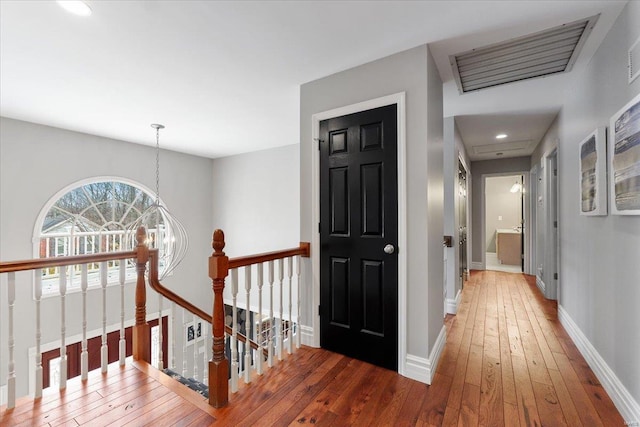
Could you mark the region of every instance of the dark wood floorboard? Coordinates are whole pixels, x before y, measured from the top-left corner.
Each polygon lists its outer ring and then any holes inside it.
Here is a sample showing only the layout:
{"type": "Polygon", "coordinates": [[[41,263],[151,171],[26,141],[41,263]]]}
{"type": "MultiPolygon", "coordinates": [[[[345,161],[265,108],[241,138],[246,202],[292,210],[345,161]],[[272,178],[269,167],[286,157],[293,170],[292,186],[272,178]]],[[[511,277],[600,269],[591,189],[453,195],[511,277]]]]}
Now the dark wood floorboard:
{"type": "Polygon", "coordinates": [[[556,302],[545,300],[536,287],[534,277],[509,273],[483,271],[472,273],[465,285],[457,316],[446,316],[447,341],[431,386],[400,376],[394,372],[323,350],[304,347],[247,385],[241,385],[239,392],[231,395],[229,405],[219,411],[209,407],[205,399],[146,364],[133,362],[124,367],[110,366],[108,374],[91,373],[89,381],[70,380],[66,391],[47,390],[42,398],[36,401],[26,398],[20,399],[16,408],[10,411],[0,408],[0,425],[5,426],[56,426],[61,425],[110,426],[206,426],[210,425],[279,426],[307,425],[322,426],[442,426],[623,426],[624,422],[611,400],[559,322],[556,302]]]}

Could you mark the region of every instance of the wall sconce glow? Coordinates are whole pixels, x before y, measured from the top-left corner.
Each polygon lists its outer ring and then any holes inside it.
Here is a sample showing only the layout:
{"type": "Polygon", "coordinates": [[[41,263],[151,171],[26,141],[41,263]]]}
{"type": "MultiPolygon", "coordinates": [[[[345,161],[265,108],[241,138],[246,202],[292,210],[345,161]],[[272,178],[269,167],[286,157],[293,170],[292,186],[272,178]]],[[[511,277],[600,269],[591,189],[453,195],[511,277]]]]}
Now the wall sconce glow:
{"type": "Polygon", "coordinates": [[[494,138],[499,139],[503,139],[507,137],[508,135],[503,133],[501,134],[496,135],[496,137],[494,138]]]}
{"type": "Polygon", "coordinates": [[[78,0],[58,0],[57,3],[63,8],[69,12],[79,16],[89,16],[93,13],[91,9],[85,2],[78,0]]]}

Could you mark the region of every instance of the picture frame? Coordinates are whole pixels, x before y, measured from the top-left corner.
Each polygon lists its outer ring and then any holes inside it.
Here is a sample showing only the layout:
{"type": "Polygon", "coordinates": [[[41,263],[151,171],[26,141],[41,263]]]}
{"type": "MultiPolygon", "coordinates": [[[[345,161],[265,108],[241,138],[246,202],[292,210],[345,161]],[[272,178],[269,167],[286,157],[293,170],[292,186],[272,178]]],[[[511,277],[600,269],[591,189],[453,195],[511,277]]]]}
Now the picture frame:
{"type": "Polygon", "coordinates": [[[608,212],[607,205],[608,201],[607,192],[607,174],[606,127],[599,127],[588,135],[579,145],[579,150],[580,174],[579,178],[580,192],[580,214],[587,216],[606,216],[608,212]]]}
{"type": "Polygon", "coordinates": [[[184,323],[184,342],[186,346],[192,345],[205,339],[203,323],[200,319],[199,321],[184,323]]]}
{"type": "Polygon", "coordinates": [[[611,117],[609,131],[609,164],[610,210],[613,215],[640,215],[640,92],[629,102],[611,117]]]}

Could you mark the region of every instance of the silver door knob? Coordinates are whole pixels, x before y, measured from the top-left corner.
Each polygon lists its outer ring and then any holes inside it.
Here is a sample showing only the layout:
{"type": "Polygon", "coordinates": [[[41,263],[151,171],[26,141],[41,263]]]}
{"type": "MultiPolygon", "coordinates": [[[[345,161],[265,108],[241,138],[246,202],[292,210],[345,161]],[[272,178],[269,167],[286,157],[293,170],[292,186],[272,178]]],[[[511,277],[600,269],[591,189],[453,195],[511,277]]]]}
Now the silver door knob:
{"type": "Polygon", "coordinates": [[[388,245],[385,245],[384,249],[383,249],[385,253],[389,254],[393,254],[395,252],[395,248],[394,245],[390,244],[386,244],[388,245]]]}

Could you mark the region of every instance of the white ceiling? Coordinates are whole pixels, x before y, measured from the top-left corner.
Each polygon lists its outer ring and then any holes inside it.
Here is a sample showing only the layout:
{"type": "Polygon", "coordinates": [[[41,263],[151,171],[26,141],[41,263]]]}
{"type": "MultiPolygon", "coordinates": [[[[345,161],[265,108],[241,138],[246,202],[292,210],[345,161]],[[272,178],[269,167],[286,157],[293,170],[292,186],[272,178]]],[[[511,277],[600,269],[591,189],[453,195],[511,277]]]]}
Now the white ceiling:
{"type": "Polygon", "coordinates": [[[515,140],[533,139],[537,143],[562,105],[562,94],[571,78],[585,66],[627,1],[341,1],[128,1],[87,0],[94,13],[88,18],[69,14],[52,1],[0,1],[0,115],[8,117],[142,144],[155,145],[155,135],[150,123],[161,123],[166,126],[161,135],[161,147],[211,158],[299,143],[299,88],[300,84],[428,42],[444,83],[444,116],[458,116],[459,129],[472,154],[474,145],[495,143],[494,134],[505,131],[515,140]],[[600,13],[602,14],[571,73],[502,86],[459,96],[452,75],[447,56],[600,13]]]}

